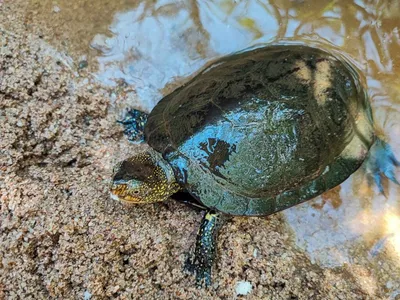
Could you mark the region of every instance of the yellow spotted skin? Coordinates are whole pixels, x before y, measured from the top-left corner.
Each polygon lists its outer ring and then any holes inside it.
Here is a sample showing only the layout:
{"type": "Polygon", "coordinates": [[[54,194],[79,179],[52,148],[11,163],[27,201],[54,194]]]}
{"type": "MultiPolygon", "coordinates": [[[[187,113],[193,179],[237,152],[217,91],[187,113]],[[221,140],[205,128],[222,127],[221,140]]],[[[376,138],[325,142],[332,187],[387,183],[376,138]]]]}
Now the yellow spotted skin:
{"type": "Polygon", "coordinates": [[[117,164],[114,169],[114,173],[110,189],[112,197],[129,204],[145,204],[164,201],[173,194],[180,190],[180,186],[176,183],[173,171],[167,162],[162,159],[161,155],[155,151],[150,149],[149,151],[135,155],[117,164]]]}

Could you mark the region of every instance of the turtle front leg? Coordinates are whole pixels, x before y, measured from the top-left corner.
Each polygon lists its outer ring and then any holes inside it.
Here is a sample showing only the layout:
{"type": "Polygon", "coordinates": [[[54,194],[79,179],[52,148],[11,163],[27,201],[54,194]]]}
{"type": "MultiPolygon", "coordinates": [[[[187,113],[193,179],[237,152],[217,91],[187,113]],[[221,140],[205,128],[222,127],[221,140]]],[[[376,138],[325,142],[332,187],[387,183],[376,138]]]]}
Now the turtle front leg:
{"type": "Polygon", "coordinates": [[[124,133],[127,137],[129,141],[133,142],[137,142],[139,143],[144,141],[144,128],[147,120],[148,114],[135,109],[130,109],[127,113],[124,119],[122,120],[118,120],[116,121],[124,126],[124,133]]]}
{"type": "Polygon", "coordinates": [[[194,254],[194,256],[186,262],[186,269],[196,275],[196,281],[199,286],[205,285],[206,286],[211,286],[211,271],[214,261],[216,254],[216,241],[219,230],[223,222],[221,215],[212,211],[208,211],[204,216],[202,220],[200,228],[198,232],[197,237],[194,254]]]}
{"type": "Polygon", "coordinates": [[[396,168],[400,166],[400,162],[396,158],[390,145],[381,139],[377,139],[373,146],[371,147],[368,158],[365,164],[366,172],[371,175],[373,180],[378,187],[380,193],[384,194],[384,191],[382,183],[382,176],[384,176],[393,182],[399,185],[399,183],[395,176],[396,168]]]}

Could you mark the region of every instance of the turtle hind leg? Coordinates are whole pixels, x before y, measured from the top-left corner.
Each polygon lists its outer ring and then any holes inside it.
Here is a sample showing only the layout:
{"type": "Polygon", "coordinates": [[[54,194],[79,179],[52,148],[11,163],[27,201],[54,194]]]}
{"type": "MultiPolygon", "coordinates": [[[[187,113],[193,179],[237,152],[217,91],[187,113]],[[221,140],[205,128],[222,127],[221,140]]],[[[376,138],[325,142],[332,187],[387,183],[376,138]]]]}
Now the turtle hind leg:
{"type": "Polygon", "coordinates": [[[381,139],[377,139],[376,141],[370,150],[369,156],[366,162],[366,172],[371,175],[373,180],[377,186],[380,192],[385,195],[382,183],[382,178],[383,176],[387,178],[393,182],[399,185],[400,184],[396,178],[396,170],[400,165],[400,161],[396,158],[390,145],[381,139]]]}
{"type": "Polygon", "coordinates": [[[130,109],[127,113],[124,119],[122,120],[117,120],[118,123],[123,125],[124,127],[124,133],[127,137],[129,141],[133,142],[137,142],[139,143],[144,141],[144,128],[147,120],[148,114],[135,109],[130,109]]]}
{"type": "Polygon", "coordinates": [[[196,275],[196,281],[198,286],[211,286],[211,272],[216,254],[216,239],[220,228],[222,224],[222,220],[221,215],[209,210],[203,217],[200,228],[198,232],[196,242],[194,254],[192,258],[187,260],[185,265],[185,269],[196,275]]]}

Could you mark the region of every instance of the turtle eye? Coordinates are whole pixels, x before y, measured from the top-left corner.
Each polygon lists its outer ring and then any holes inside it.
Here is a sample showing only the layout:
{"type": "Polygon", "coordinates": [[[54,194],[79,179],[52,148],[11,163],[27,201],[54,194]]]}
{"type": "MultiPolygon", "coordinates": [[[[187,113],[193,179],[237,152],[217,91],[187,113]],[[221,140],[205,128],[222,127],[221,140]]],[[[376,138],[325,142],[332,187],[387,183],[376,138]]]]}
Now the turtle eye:
{"type": "Polygon", "coordinates": [[[135,194],[139,194],[139,190],[136,190],[132,192],[135,194]]]}

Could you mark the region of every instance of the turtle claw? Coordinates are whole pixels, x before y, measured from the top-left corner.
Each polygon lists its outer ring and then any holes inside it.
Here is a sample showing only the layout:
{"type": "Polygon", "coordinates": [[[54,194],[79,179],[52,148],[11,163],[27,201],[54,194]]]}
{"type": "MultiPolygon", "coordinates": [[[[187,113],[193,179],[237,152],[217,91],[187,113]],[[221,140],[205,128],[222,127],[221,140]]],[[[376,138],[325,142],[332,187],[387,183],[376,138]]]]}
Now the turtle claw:
{"type": "Polygon", "coordinates": [[[386,196],[384,190],[382,182],[382,178],[383,176],[387,178],[399,186],[400,184],[395,175],[397,167],[400,167],[400,161],[396,158],[390,145],[383,141],[378,139],[372,147],[370,151],[368,159],[366,163],[366,169],[367,173],[372,175],[373,180],[377,186],[380,193],[386,196]]]}
{"type": "Polygon", "coordinates": [[[148,114],[135,109],[130,109],[127,113],[124,119],[122,120],[117,120],[118,123],[123,125],[124,127],[124,133],[127,137],[129,141],[134,142],[140,143],[144,141],[144,128],[147,120],[148,114]]]}
{"type": "Polygon", "coordinates": [[[187,257],[184,265],[184,270],[190,273],[191,274],[195,274],[195,267],[190,257],[187,257]]]}
{"type": "Polygon", "coordinates": [[[187,271],[196,276],[196,285],[201,288],[202,287],[207,287],[211,286],[212,281],[211,280],[211,267],[203,266],[203,267],[199,264],[194,263],[189,257],[186,261],[184,268],[187,271]]]}

